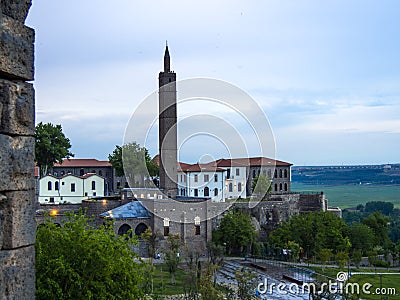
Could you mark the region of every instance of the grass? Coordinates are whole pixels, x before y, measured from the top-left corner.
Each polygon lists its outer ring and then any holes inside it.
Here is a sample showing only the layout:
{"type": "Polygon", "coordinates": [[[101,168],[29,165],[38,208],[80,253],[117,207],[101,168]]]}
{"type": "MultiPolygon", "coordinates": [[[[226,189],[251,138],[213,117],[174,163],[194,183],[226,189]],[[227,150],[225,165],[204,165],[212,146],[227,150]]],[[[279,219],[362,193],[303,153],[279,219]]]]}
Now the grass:
{"type": "Polygon", "coordinates": [[[319,185],[310,185],[293,182],[291,185],[291,190],[296,192],[301,191],[323,191],[326,197],[329,201],[329,206],[337,206],[343,209],[344,208],[354,207],[360,204],[365,204],[371,201],[383,201],[392,202],[396,208],[400,208],[400,185],[341,185],[337,186],[319,185]]]}
{"type": "Polygon", "coordinates": [[[178,268],[178,269],[175,275],[175,279],[176,283],[175,285],[171,284],[171,276],[166,265],[162,264],[160,265],[155,265],[155,272],[153,278],[153,293],[157,295],[170,295],[183,294],[185,290],[183,290],[186,273],[184,270],[178,268]]]}
{"type": "MultiPolygon", "coordinates": [[[[360,294],[358,297],[362,299],[369,299],[373,300],[378,299],[400,299],[400,275],[398,274],[389,275],[369,274],[364,275],[360,274],[353,274],[350,278],[350,283],[357,283],[360,288],[360,294]],[[386,291],[386,295],[379,295],[378,292],[381,291],[386,291]],[[365,289],[370,292],[369,294],[362,291],[363,286],[367,288],[365,289]]],[[[334,268],[326,267],[323,273],[321,268],[315,268],[311,268],[318,273],[323,274],[332,278],[336,278],[336,276],[340,269],[334,268]]],[[[375,269],[366,269],[358,270],[352,269],[350,273],[359,272],[375,272],[375,269]]],[[[394,269],[384,270],[383,269],[376,272],[389,273],[394,273],[398,272],[398,269],[394,269]]],[[[347,273],[347,270],[343,270],[343,271],[347,273]]]]}

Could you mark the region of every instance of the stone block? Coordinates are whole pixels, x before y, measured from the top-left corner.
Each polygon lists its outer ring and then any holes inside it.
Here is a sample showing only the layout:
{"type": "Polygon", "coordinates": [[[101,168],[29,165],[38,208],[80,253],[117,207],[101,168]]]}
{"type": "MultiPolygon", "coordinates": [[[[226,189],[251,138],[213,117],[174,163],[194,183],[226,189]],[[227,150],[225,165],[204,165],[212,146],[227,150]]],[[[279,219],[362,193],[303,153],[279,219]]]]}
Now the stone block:
{"type": "Polygon", "coordinates": [[[34,119],[35,115],[34,110],[34,90],[32,84],[23,82],[3,80],[0,79],[0,134],[2,133],[14,135],[34,135],[35,126],[34,125],[34,119]]]}
{"type": "Polygon", "coordinates": [[[6,192],[2,194],[6,197],[6,200],[2,202],[3,208],[2,207],[3,219],[3,242],[2,249],[9,249],[18,248],[34,244],[35,240],[35,218],[36,202],[34,189],[27,191],[22,191],[6,192]]]}
{"type": "Polygon", "coordinates": [[[13,19],[10,17],[3,15],[0,19],[0,76],[9,79],[21,79],[30,81],[34,79],[34,30],[13,19]]]}
{"type": "Polygon", "coordinates": [[[30,190],[35,188],[34,169],[34,145],[35,141],[34,137],[25,137],[21,136],[13,137],[1,134],[0,135],[0,175],[0,192],[5,191],[30,190]]]}
{"type": "Polygon", "coordinates": [[[25,299],[35,299],[35,250],[33,244],[32,246],[11,250],[0,250],[0,299],[16,300],[25,299]]]}
{"type": "Polygon", "coordinates": [[[32,1],[30,0],[1,0],[0,3],[0,10],[3,14],[8,16],[23,23],[24,23],[27,16],[32,3],[32,1]]]}

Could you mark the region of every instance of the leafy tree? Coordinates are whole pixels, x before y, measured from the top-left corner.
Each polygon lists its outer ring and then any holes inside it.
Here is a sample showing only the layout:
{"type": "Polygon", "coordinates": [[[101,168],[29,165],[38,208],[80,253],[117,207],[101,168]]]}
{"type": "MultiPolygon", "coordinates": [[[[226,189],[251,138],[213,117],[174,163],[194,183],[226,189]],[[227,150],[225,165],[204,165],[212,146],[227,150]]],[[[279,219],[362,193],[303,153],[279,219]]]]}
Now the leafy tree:
{"type": "Polygon", "coordinates": [[[229,253],[242,253],[246,250],[249,245],[252,245],[255,240],[256,236],[256,232],[255,228],[252,224],[250,215],[246,213],[229,211],[228,213],[224,215],[217,230],[214,231],[213,236],[214,241],[220,245],[225,245],[229,253]]]}
{"type": "Polygon", "coordinates": [[[244,300],[248,300],[253,299],[255,287],[256,285],[257,274],[249,270],[244,269],[246,268],[242,268],[236,271],[235,272],[235,278],[237,282],[238,286],[238,290],[237,293],[238,299],[244,300]]]}
{"type": "Polygon", "coordinates": [[[349,254],[345,251],[340,251],[335,254],[335,259],[338,263],[340,268],[343,268],[345,266],[349,256],[347,255],[349,254]]]}
{"type": "Polygon", "coordinates": [[[264,198],[271,192],[272,188],[270,179],[265,175],[261,173],[255,177],[252,182],[252,193],[259,196],[262,200],[264,198]]]}
{"type": "Polygon", "coordinates": [[[389,243],[389,239],[388,235],[389,233],[389,229],[388,224],[390,220],[388,217],[383,215],[380,211],[376,211],[369,216],[363,220],[363,224],[364,224],[370,228],[371,228],[374,233],[374,245],[377,246],[379,245],[383,247],[387,247],[389,243]]]}
{"type": "Polygon", "coordinates": [[[352,250],[355,251],[359,250],[362,254],[366,254],[366,252],[372,249],[374,244],[374,234],[373,230],[366,225],[364,224],[359,223],[349,227],[349,236],[352,246],[352,250]]]}
{"type": "Polygon", "coordinates": [[[141,284],[143,280],[140,274],[141,264],[135,262],[136,254],[130,249],[135,239],[126,239],[126,236],[116,236],[111,226],[102,226],[97,229],[89,225],[88,221],[81,212],[80,214],[70,215],[67,222],[61,227],[48,221],[38,227],[35,247],[36,253],[36,299],[139,299],[142,295],[141,284]]]}
{"type": "Polygon", "coordinates": [[[49,169],[53,167],[56,162],[61,164],[64,158],[69,158],[75,155],[69,151],[71,147],[70,140],[63,134],[61,125],[54,125],[50,123],[43,124],[41,121],[35,128],[35,161],[38,166],[40,170],[40,177],[45,176],[48,172],[49,169]]]}
{"type": "Polygon", "coordinates": [[[378,201],[374,201],[366,203],[365,208],[365,212],[370,212],[381,211],[384,215],[388,216],[392,213],[394,208],[394,204],[390,202],[378,201]]]}
{"type": "Polygon", "coordinates": [[[300,250],[300,245],[297,243],[293,241],[288,241],[287,245],[287,249],[290,250],[291,255],[291,259],[294,261],[295,261],[299,258],[300,250]]]}
{"type": "Polygon", "coordinates": [[[167,248],[165,254],[165,261],[169,271],[171,278],[171,284],[175,285],[176,284],[175,275],[178,265],[180,261],[180,255],[179,251],[180,245],[180,238],[179,234],[169,234],[168,237],[167,244],[167,248]]]}
{"type": "Polygon", "coordinates": [[[224,297],[221,292],[217,290],[213,284],[213,278],[215,273],[217,269],[217,266],[213,264],[209,263],[208,262],[205,269],[202,273],[200,280],[199,287],[199,291],[201,295],[201,299],[208,300],[215,300],[224,299],[224,297]]]}
{"type": "Polygon", "coordinates": [[[332,249],[330,249],[324,248],[320,250],[319,256],[323,266],[322,267],[322,268],[323,273],[327,262],[330,260],[333,255],[332,249]]]}
{"type": "Polygon", "coordinates": [[[125,176],[130,179],[130,183],[135,183],[135,185],[141,184],[145,185],[147,183],[143,180],[148,176],[152,178],[158,175],[159,169],[157,165],[152,161],[147,149],[134,142],[119,146],[117,145],[112,154],[109,154],[108,158],[110,162],[115,170],[117,176],[125,176]]]}

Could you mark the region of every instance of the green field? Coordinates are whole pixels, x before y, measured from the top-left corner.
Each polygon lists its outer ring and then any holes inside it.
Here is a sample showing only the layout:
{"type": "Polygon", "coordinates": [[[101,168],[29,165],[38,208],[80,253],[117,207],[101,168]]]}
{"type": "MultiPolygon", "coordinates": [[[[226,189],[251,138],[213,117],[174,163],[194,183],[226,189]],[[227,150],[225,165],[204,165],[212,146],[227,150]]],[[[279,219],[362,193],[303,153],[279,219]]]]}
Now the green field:
{"type": "Polygon", "coordinates": [[[310,185],[294,182],[291,185],[291,190],[295,192],[303,191],[316,191],[321,192],[322,190],[329,201],[329,206],[338,206],[341,208],[355,207],[359,204],[364,204],[371,201],[386,201],[391,202],[398,208],[400,208],[400,185],[341,185],[337,186],[319,185],[310,185]]]}

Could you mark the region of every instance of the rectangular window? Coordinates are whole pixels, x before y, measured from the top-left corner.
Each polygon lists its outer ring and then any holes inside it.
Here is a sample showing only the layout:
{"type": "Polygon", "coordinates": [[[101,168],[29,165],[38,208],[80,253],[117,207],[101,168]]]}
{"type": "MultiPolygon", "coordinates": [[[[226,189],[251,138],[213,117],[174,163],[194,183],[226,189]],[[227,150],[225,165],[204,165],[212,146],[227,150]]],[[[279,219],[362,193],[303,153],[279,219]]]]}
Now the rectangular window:
{"type": "Polygon", "coordinates": [[[164,226],[164,236],[168,236],[169,234],[169,226],[164,226]]]}
{"type": "Polygon", "coordinates": [[[55,201],[54,202],[54,197],[50,197],[50,203],[54,203],[55,201]]]}
{"type": "Polygon", "coordinates": [[[204,176],[204,182],[208,182],[209,180],[209,176],[210,175],[206,174],[204,176]]]}
{"type": "Polygon", "coordinates": [[[200,225],[195,225],[194,227],[194,231],[195,235],[200,235],[200,225]]]}
{"type": "Polygon", "coordinates": [[[71,192],[75,192],[75,183],[71,183],[71,192]]]}
{"type": "Polygon", "coordinates": [[[236,176],[239,176],[240,174],[240,169],[238,168],[236,168],[236,176]]]}
{"type": "Polygon", "coordinates": [[[198,189],[194,189],[194,196],[197,197],[198,197],[198,189]]]}
{"type": "Polygon", "coordinates": [[[218,174],[214,174],[214,182],[218,182],[218,174]]]}
{"type": "Polygon", "coordinates": [[[196,175],[198,174],[194,175],[194,182],[198,182],[198,175],[196,175]]]}

